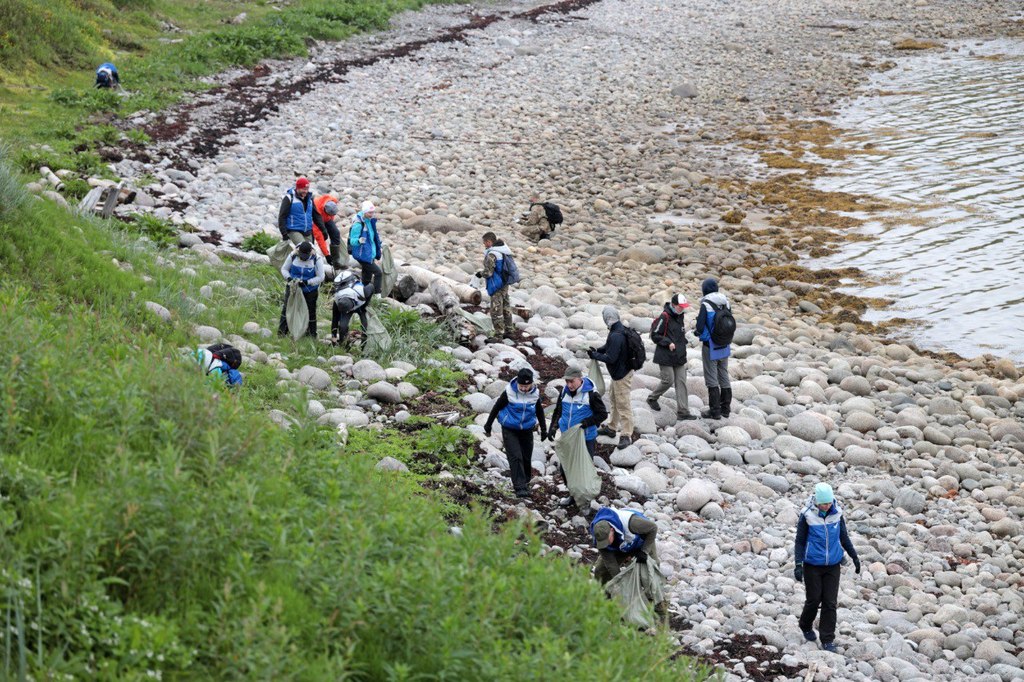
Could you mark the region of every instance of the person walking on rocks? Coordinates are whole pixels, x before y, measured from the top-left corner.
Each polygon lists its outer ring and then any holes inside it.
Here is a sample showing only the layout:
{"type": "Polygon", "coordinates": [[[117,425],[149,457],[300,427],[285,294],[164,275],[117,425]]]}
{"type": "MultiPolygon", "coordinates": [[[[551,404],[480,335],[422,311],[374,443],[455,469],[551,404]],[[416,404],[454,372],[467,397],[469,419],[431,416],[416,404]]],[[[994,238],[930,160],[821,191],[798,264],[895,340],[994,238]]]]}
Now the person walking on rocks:
{"type": "Polygon", "coordinates": [[[342,266],[341,255],[341,236],[335,220],[339,210],[337,198],[330,194],[323,194],[315,198],[314,204],[316,211],[319,215],[329,241],[330,263],[336,270],[340,270],[342,266]]]}
{"type": "Polygon", "coordinates": [[[359,212],[355,216],[349,231],[348,243],[350,253],[361,266],[361,277],[363,284],[373,283],[373,291],[378,292],[382,291],[383,272],[379,264],[383,251],[383,247],[377,227],[376,207],[371,201],[364,201],[359,212]]]}
{"type": "Polygon", "coordinates": [[[844,551],[850,555],[857,575],[861,573],[861,564],[855,549],[848,535],[843,512],[835,498],[831,486],[823,482],[818,484],[799,516],[794,551],[795,563],[794,576],[797,582],[803,582],[805,586],[805,601],[799,620],[799,626],[806,641],[815,641],[817,637],[812,627],[820,606],[821,614],[819,626],[822,649],[833,652],[837,649],[834,644],[837,615],[837,606],[841,564],[844,559],[844,551]]]}
{"type": "Polygon", "coordinates": [[[504,257],[512,257],[511,250],[492,232],[487,232],[481,237],[485,248],[483,270],[476,272],[476,277],[486,279],[486,290],[490,298],[490,315],[494,328],[494,336],[487,339],[489,343],[497,342],[513,330],[513,325],[509,292],[509,283],[505,281],[504,257]]]}
{"type": "Polygon", "coordinates": [[[523,367],[494,403],[484,427],[485,434],[490,437],[495,418],[501,423],[503,446],[508,458],[511,478],[516,497],[521,499],[530,498],[529,484],[531,477],[531,466],[534,443],[533,433],[538,424],[542,442],[547,438],[547,427],[539,389],[535,384],[533,370],[523,367]]]}
{"type": "Polygon", "coordinates": [[[729,417],[732,394],[731,385],[728,373],[728,359],[731,353],[730,344],[718,346],[712,338],[712,333],[715,327],[715,317],[727,311],[731,317],[731,306],[725,295],[719,291],[718,282],[713,278],[707,278],[702,283],[702,298],[699,311],[697,315],[695,333],[702,343],[702,361],[704,378],[709,394],[708,403],[710,408],[701,414],[704,418],[717,419],[729,417]]]}
{"type": "MultiPolygon", "coordinates": [[[[311,242],[305,241],[298,245],[292,253],[287,256],[281,268],[281,273],[287,282],[296,281],[300,284],[302,293],[308,309],[309,319],[307,335],[311,336],[315,339],[317,335],[317,305],[320,285],[325,279],[323,258],[316,254],[311,242]]],[[[286,287],[285,295],[280,318],[278,334],[286,336],[289,332],[286,314],[290,288],[286,287]]]]}
{"type": "Polygon", "coordinates": [[[309,190],[310,184],[307,178],[299,177],[296,181],[294,187],[286,191],[279,208],[278,227],[283,240],[288,240],[297,245],[305,241],[313,242],[313,226],[316,225],[322,232],[326,230],[319,213],[315,209],[314,200],[309,190]]]}
{"type": "MultiPolygon", "coordinates": [[[[555,430],[564,433],[574,426],[579,425],[584,431],[584,438],[587,449],[592,459],[596,454],[597,426],[607,418],[608,413],[602,398],[589,378],[584,377],[582,370],[578,366],[570,365],[564,372],[565,385],[558,397],[551,418],[551,426],[547,432],[547,440],[554,440],[555,430]]],[[[561,506],[570,506],[574,501],[570,496],[559,501],[561,506]]]]}
{"type": "Polygon", "coordinates": [[[658,559],[656,546],[657,524],[637,510],[602,507],[598,511],[590,525],[590,530],[595,546],[600,552],[594,575],[603,585],[617,575],[630,558],[644,565],[649,559],[657,563],[658,559]]]}
{"type": "Polygon", "coordinates": [[[630,366],[625,327],[620,320],[618,311],[613,306],[606,306],[602,312],[602,318],[609,330],[605,344],[599,348],[588,350],[588,357],[606,363],[612,382],[608,392],[611,405],[611,418],[608,427],[603,427],[598,431],[599,435],[615,437],[617,431],[619,438],[616,448],[623,449],[632,442],[634,419],[630,398],[633,370],[630,366]]]}
{"type": "Polygon", "coordinates": [[[660,411],[659,399],[674,385],[676,394],[677,418],[681,420],[691,420],[697,418],[689,412],[686,378],[686,345],[684,321],[684,311],[691,306],[682,293],[677,293],[664,305],[664,309],[652,325],[650,336],[656,347],[653,361],[659,366],[661,382],[648,398],[647,403],[654,411],[660,411]]]}
{"type": "Polygon", "coordinates": [[[372,284],[363,284],[355,274],[349,271],[341,271],[335,279],[335,291],[332,298],[331,343],[336,344],[345,344],[348,337],[350,320],[353,314],[358,314],[364,335],[368,328],[368,318],[367,314],[368,306],[374,292],[372,284]]]}

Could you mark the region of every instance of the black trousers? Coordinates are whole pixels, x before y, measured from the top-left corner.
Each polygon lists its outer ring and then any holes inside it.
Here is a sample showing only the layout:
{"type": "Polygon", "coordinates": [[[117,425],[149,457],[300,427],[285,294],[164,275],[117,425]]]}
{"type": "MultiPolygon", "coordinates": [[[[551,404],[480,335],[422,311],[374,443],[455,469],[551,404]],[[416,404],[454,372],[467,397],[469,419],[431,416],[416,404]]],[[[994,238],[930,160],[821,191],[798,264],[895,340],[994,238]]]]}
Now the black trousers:
{"type": "MultiPolygon", "coordinates": [[[[317,332],[317,305],[319,293],[319,288],[309,292],[302,291],[306,303],[309,315],[309,322],[307,334],[316,338],[317,332]]],[[[286,335],[289,331],[286,314],[288,298],[290,289],[286,287],[284,299],[279,324],[279,332],[286,335]]]]}
{"type": "Polygon", "coordinates": [[[534,442],[533,431],[507,428],[502,426],[502,439],[504,448],[509,463],[513,487],[516,493],[528,493],[531,476],[531,465],[534,442]]]}
{"type": "Polygon", "coordinates": [[[382,291],[382,285],[383,271],[374,261],[367,263],[360,263],[361,267],[361,280],[364,285],[372,281],[374,294],[382,291]]]}
{"type": "Polygon", "coordinates": [[[340,342],[344,343],[349,333],[349,326],[351,318],[354,314],[358,314],[362,328],[365,334],[368,327],[368,319],[365,305],[356,311],[342,312],[339,306],[336,303],[332,305],[332,320],[331,325],[332,335],[337,336],[340,342]]]}
{"type": "Polygon", "coordinates": [[[325,222],[325,229],[329,238],[329,242],[332,247],[336,246],[340,247],[341,243],[341,235],[339,229],[336,224],[335,220],[330,220],[325,222]]]}
{"type": "Polygon", "coordinates": [[[834,642],[837,617],[837,605],[840,580],[840,564],[829,566],[818,566],[804,563],[805,603],[798,622],[801,631],[811,631],[820,606],[821,614],[819,628],[821,643],[826,644],[834,642]]]}

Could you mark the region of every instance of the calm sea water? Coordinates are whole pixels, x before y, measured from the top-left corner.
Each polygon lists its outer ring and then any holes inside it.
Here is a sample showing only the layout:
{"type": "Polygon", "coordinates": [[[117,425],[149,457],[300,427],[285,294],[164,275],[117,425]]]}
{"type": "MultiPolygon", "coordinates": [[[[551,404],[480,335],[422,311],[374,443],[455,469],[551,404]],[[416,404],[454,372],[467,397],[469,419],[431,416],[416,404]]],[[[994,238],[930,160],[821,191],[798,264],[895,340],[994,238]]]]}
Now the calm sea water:
{"type": "Polygon", "coordinates": [[[874,237],[871,241],[849,245],[837,254],[811,263],[822,267],[853,265],[881,278],[887,283],[867,288],[851,285],[845,292],[896,299],[892,309],[870,312],[867,319],[880,320],[900,316],[921,322],[906,333],[922,347],[951,350],[968,357],[988,352],[1024,361],[1024,40],[959,43],[955,52],[916,55],[901,61],[900,66],[876,77],[864,94],[841,112],[835,124],[851,133],[847,141],[853,147],[870,144],[883,155],[854,155],[836,165],[834,174],[818,180],[819,188],[878,196],[901,204],[894,223],[868,222],[863,231],[874,237]]]}

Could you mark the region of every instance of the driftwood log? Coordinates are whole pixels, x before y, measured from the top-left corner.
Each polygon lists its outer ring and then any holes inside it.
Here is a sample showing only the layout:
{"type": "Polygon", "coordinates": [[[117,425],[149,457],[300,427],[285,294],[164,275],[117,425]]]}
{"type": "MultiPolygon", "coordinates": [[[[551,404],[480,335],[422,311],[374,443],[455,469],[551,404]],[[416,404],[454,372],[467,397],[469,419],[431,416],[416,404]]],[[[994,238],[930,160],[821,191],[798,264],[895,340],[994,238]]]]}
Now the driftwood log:
{"type": "Polygon", "coordinates": [[[434,282],[440,281],[448,288],[458,302],[474,305],[479,305],[483,299],[480,290],[465,284],[460,283],[421,267],[412,265],[407,265],[403,267],[404,272],[413,278],[418,286],[428,290],[434,296],[431,286],[434,282]]]}
{"type": "Polygon", "coordinates": [[[443,278],[439,277],[430,283],[427,289],[442,315],[446,316],[453,315],[455,311],[461,308],[459,301],[448,282],[443,278]]]}

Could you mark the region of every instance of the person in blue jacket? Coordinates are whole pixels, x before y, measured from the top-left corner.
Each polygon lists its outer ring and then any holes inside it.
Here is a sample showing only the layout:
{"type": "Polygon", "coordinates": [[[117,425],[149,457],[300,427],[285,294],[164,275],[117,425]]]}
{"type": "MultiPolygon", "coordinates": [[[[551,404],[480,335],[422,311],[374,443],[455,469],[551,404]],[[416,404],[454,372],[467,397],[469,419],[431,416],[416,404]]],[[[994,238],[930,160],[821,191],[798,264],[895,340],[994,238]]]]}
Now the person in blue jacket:
{"type": "Polygon", "coordinates": [[[495,418],[501,424],[503,445],[508,458],[513,486],[517,498],[524,499],[530,497],[529,487],[534,440],[533,433],[538,424],[542,442],[547,438],[547,427],[539,387],[535,384],[533,370],[523,367],[494,403],[484,427],[486,436],[490,436],[495,418]]]}
{"type": "Polygon", "coordinates": [[[215,379],[222,379],[226,385],[231,387],[243,385],[243,374],[236,369],[233,369],[228,363],[217,357],[215,353],[206,348],[198,348],[195,352],[193,356],[206,375],[215,379]]]}
{"type": "Polygon", "coordinates": [[[313,228],[315,224],[321,231],[323,235],[328,233],[320,213],[316,210],[314,198],[310,190],[310,181],[305,177],[300,177],[295,181],[295,186],[286,191],[279,208],[278,225],[282,240],[289,241],[297,245],[305,241],[314,241],[313,228]]]}
{"type": "Polygon", "coordinates": [[[485,251],[483,269],[476,272],[476,277],[485,280],[487,293],[490,298],[489,314],[494,328],[494,336],[487,338],[486,343],[500,342],[506,334],[514,331],[509,291],[510,285],[505,280],[504,258],[513,256],[509,247],[492,232],[488,232],[483,235],[482,240],[485,251]]]}
{"type": "Polygon", "coordinates": [[[731,308],[729,301],[719,290],[718,282],[713,278],[707,278],[702,283],[702,298],[696,320],[695,334],[702,343],[702,361],[704,377],[709,396],[709,410],[702,412],[702,417],[712,419],[729,418],[732,396],[731,384],[728,373],[728,359],[731,353],[730,346],[717,347],[711,338],[716,313],[724,308],[731,308]]]}
{"type": "MultiPolygon", "coordinates": [[[[608,417],[608,412],[603,400],[590,379],[583,376],[582,369],[574,365],[569,365],[564,373],[565,385],[559,395],[551,417],[551,425],[547,433],[547,440],[554,440],[556,430],[564,432],[577,425],[584,429],[584,436],[586,447],[592,459],[596,454],[596,440],[598,433],[597,427],[608,417]]],[[[574,504],[573,496],[567,496],[560,501],[560,506],[569,506],[574,504]]],[[[562,473],[564,479],[564,469],[562,473]]]]}
{"type": "Polygon", "coordinates": [[[112,89],[120,87],[119,73],[115,65],[109,62],[105,62],[96,69],[96,73],[95,88],[106,89],[112,89]]]}
{"type": "Polygon", "coordinates": [[[599,558],[593,575],[603,584],[615,577],[630,558],[642,564],[651,559],[658,562],[656,543],[657,524],[639,511],[631,509],[615,509],[603,506],[596,514],[590,525],[590,531],[596,547],[599,551],[599,558]]]}
{"type": "MultiPolygon", "coordinates": [[[[316,253],[311,242],[305,241],[298,245],[295,250],[286,258],[281,268],[281,273],[287,282],[296,281],[300,283],[302,294],[306,303],[309,315],[309,321],[307,334],[315,339],[317,335],[317,305],[320,285],[325,279],[324,259],[316,253]]],[[[290,287],[286,287],[285,295],[280,318],[278,333],[283,336],[289,333],[288,324],[286,314],[290,287]]]]}
{"type": "Polygon", "coordinates": [[[361,266],[361,277],[363,284],[373,283],[373,291],[382,292],[383,271],[378,263],[382,257],[383,249],[377,226],[376,208],[372,202],[364,201],[361,206],[361,210],[354,216],[349,232],[348,244],[351,255],[361,266]]]}
{"type": "Polygon", "coordinates": [[[844,559],[844,551],[850,555],[857,574],[861,573],[861,564],[855,549],[848,535],[842,510],[835,498],[831,486],[822,482],[815,486],[814,492],[801,512],[798,522],[794,551],[795,561],[794,578],[805,585],[805,602],[799,620],[799,627],[807,641],[815,641],[816,635],[812,627],[820,606],[821,614],[819,625],[822,649],[834,652],[836,648],[834,643],[837,615],[837,606],[841,564],[844,559]]]}

